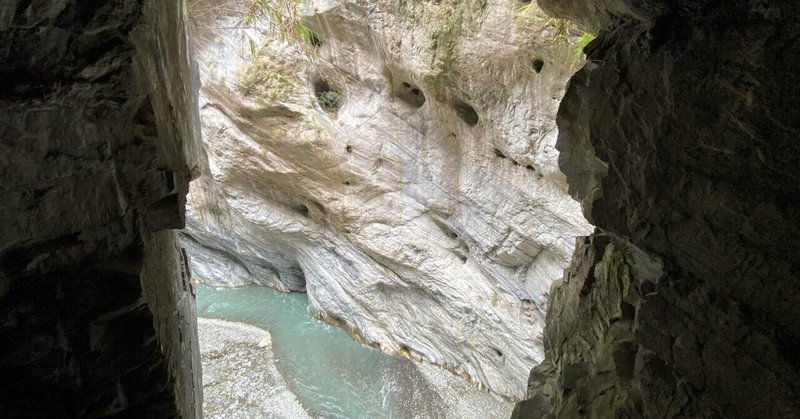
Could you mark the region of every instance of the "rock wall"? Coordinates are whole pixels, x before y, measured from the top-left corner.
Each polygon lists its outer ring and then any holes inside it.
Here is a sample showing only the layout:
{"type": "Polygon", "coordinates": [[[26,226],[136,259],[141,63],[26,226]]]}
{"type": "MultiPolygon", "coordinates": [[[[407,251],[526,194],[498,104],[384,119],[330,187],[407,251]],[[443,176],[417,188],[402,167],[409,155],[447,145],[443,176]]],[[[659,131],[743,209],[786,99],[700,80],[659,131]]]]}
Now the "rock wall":
{"type": "MultiPolygon", "coordinates": [[[[590,61],[571,81],[558,115],[560,162],[572,192],[599,231],[579,241],[569,273],[553,290],[545,337],[546,361],[531,374],[530,400],[519,405],[515,415],[522,417],[698,417],[791,418],[800,416],[800,292],[799,189],[795,173],[800,161],[797,120],[798,77],[794,67],[800,60],[798,2],[735,1],[636,2],[640,12],[619,15],[586,50],[590,61]]],[[[557,9],[592,26],[599,20],[584,10],[605,10],[602,2],[574,1],[557,9]]]]}
{"type": "Polygon", "coordinates": [[[199,134],[196,95],[183,2],[113,0],[99,3],[68,1],[47,2],[12,0],[0,4],[0,191],[4,198],[0,204],[0,388],[0,411],[8,417],[92,417],[122,415],[133,417],[200,416],[200,370],[193,302],[188,271],[172,229],[182,227],[188,182],[197,159],[199,134]]]}
{"type": "Polygon", "coordinates": [[[567,196],[564,177],[557,168],[555,112],[577,55],[534,8],[523,14],[516,1],[419,2],[354,0],[309,2],[304,21],[314,35],[304,42],[281,42],[265,20],[254,23],[217,1],[191,2],[201,74],[201,114],[208,164],[202,177],[192,184],[187,229],[183,235],[196,279],[216,285],[231,286],[253,283],[309,292],[312,314],[346,328],[363,340],[385,351],[428,360],[468,376],[498,394],[517,399],[524,396],[527,371],[542,359],[540,338],[549,287],[567,265],[575,236],[590,233],[576,203],[567,196]]]}

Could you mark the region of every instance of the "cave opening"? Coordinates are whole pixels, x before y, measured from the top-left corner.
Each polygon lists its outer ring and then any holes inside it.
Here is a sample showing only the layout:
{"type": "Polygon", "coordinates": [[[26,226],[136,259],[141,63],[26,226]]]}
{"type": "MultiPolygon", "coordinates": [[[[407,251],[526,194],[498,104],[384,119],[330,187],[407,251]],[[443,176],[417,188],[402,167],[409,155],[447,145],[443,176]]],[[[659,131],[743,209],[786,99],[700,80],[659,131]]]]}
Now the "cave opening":
{"type": "Polygon", "coordinates": [[[543,59],[539,58],[535,58],[532,62],[532,64],[533,68],[536,73],[540,73],[541,72],[543,68],[545,63],[543,59]]]}
{"type": "MultiPolygon", "coordinates": [[[[513,167],[539,159],[535,150],[524,151],[531,132],[541,132],[540,121],[532,116],[514,124],[510,120],[484,121],[485,129],[509,150],[494,154],[513,163],[500,165],[486,156],[484,139],[468,131],[455,136],[453,130],[476,126],[482,121],[475,107],[497,115],[499,103],[487,104],[475,90],[476,83],[447,81],[475,65],[461,62],[462,69],[440,75],[415,67],[410,56],[403,62],[354,60],[369,48],[332,30],[331,22],[350,19],[330,11],[303,20],[312,31],[327,40],[304,65],[269,65],[287,72],[273,77],[313,86],[313,101],[330,113],[339,108],[322,103],[324,93],[348,91],[348,114],[324,122],[306,115],[308,102],[299,89],[290,97],[266,96],[258,106],[286,106],[296,117],[289,121],[276,114],[249,120],[231,130],[224,114],[236,114],[236,106],[218,104],[201,108],[201,118],[213,133],[205,146],[210,168],[221,168],[221,176],[196,183],[202,201],[190,195],[190,226],[183,235],[203,237],[214,251],[196,246],[204,240],[186,240],[199,287],[198,305],[213,307],[216,299],[243,298],[250,293],[262,293],[261,286],[306,293],[307,297],[275,294],[281,298],[303,298],[311,316],[341,328],[356,341],[389,354],[407,356],[408,368],[427,372],[404,377],[403,382],[433,386],[444,395],[467,386],[470,400],[481,401],[483,417],[505,417],[511,414],[511,401],[523,398],[528,372],[509,368],[521,362],[533,364],[535,350],[500,341],[510,338],[489,329],[480,333],[481,342],[498,342],[474,347],[450,343],[455,336],[497,316],[509,323],[523,312],[525,328],[541,330],[546,289],[567,263],[568,251],[557,244],[561,236],[543,236],[534,229],[540,223],[556,223],[568,236],[565,243],[588,228],[571,199],[560,191],[559,206],[569,205],[571,214],[538,221],[547,211],[526,213],[523,208],[545,208],[556,203],[538,202],[525,180],[521,182],[513,167]],[[490,292],[468,291],[469,315],[448,306],[467,276],[475,279],[490,292]],[[238,132],[260,144],[247,162],[225,157],[237,147],[227,132],[238,132]],[[412,260],[435,260],[447,267],[431,281],[421,279],[422,267],[412,260]],[[425,209],[423,217],[406,216],[397,206],[406,199],[418,200],[425,209]],[[438,359],[419,337],[427,335],[454,354],[438,359]],[[430,368],[431,361],[456,374],[444,389],[430,368]],[[404,263],[398,256],[381,256],[388,239],[412,257],[404,263]],[[495,203],[480,202],[485,193],[495,194],[507,214],[495,218],[495,203]],[[422,318],[464,325],[436,330],[416,317],[423,310],[422,318]],[[220,223],[208,227],[206,219],[214,219],[201,206],[214,201],[220,223]],[[364,308],[342,310],[339,302],[349,300],[364,308]],[[218,190],[236,190],[231,199],[212,195],[218,190]],[[358,189],[327,186],[328,179],[338,179],[335,185],[359,185],[358,189]],[[276,175],[266,176],[253,167],[272,167],[276,175]],[[366,222],[377,213],[389,219],[374,224],[366,222]],[[455,208],[441,208],[437,200],[447,198],[455,208]],[[490,168],[491,176],[482,180],[481,167],[490,168]],[[506,124],[521,126],[518,132],[507,132],[506,124]],[[302,282],[292,271],[302,264],[302,282]],[[240,287],[231,292],[207,286],[240,287]],[[489,392],[475,392],[469,381],[489,392]],[[379,234],[368,232],[375,226],[384,226],[379,234]],[[482,219],[493,220],[481,228],[482,219]]],[[[235,69],[237,62],[213,42],[221,37],[237,43],[243,38],[224,32],[201,33],[214,25],[200,26],[196,54],[210,61],[225,53],[226,65],[235,69]]],[[[236,70],[224,74],[202,73],[203,97],[216,98],[228,95],[222,75],[236,80],[236,70]]],[[[303,408],[319,409],[313,398],[289,382],[286,386],[303,408]]],[[[539,178],[557,176],[555,154],[548,155],[539,178]]],[[[266,35],[257,61],[276,56],[266,35]]],[[[277,369],[302,382],[310,377],[279,363],[277,369]]],[[[225,403],[212,388],[207,395],[210,404],[225,403]]],[[[546,103],[551,120],[558,106],[557,99],[546,103]]],[[[529,102],[511,102],[529,108],[528,114],[542,111],[529,102]]],[[[530,89],[536,80],[522,79],[518,90],[530,89]]],[[[558,83],[565,83],[571,69],[563,67],[558,83]]],[[[278,331],[272,335],[276,349],[284,344],[278,331]]],[[[220,68],[219,63],[201,61],[201,68],[220,68]]],[[[424,407],[457,411],[464,406],[424,407]]],[[[381,384],[391,376],[372,377],[371,381],[381,384]]],[[[263,323],[270,333],[281,326],[263,323]]],[[[352,400],[336,399],[343,406],[351,406],[352,400]]],[[[518,60],[531,59],[521,49],[518,60]]],[[[352,348],[336,356],[349,358],[352,348]]],[[[304,50],[299,47],[294,56],[303,58],[304,50]]],[[[213,313],[201,309],[201,319],[213,313]]],[[[398,363],[390,357],[380,363],[398,363]]],[[[367,395],[376,388],[363,387],[367,395]]],[[[499,80],[483,78],[490,85],[499,80]]],[[[320,342],[306,341],[309,348],[320,342]]]]}
{"type": "Polygon", "coordinates": [[[426,103],[426,97],[419,87],[412,84],[406,81],[402,81],[399,85],[395,85],[393,91],[393,95],[413,108],[420,108],[426,103]]]}
{"type": "Polygon", "coordinates": [[[345,101],[345,97],[339,90],[334,87],[327,81],[320,78],[313,83],[315,97],[320,107],[325,111],[329,113],[336,113],[341,107],[345,101]]]}
{"type": "Polygon", "coordinates": [[[66,2],[10,2],[0,14],[0,41],[15,50],[0,55],[0,73],[23,83],[2,88],[0,118],[3,228],[0,233],[0,371],[0,410],[12,417],[180,417],[269,416],[424,417],[438,411],[452,417],[800,417],[798,242],[796,113],[797,15],[795,2],[708,1],[688,6],[653,0],[613,7],[599,2],[539,1],[549,18],[539,19],[533,2],[471,2],[410,6],[401,13],[379,2],[354,14],[348,3],[300,10],[287,0],[281,12],[217,0],[89,6],[66,2]],[[260,88],[243,93],[240,81],[256,63],[260,88]],[[385,73],[388,67],[407,69],[407,78],[385,73]],[[424,24],[458,19],[446,30],[424,24]]]}
{"type": "Polygon", "coordinates": [[[469,104],[461,99],[457,98],[453,100],[452,105],[457,114],[461,120],[465,122],[468,126],[472,127],[477,125],[480,119],[478,114],[474,108],[469,104]]]}

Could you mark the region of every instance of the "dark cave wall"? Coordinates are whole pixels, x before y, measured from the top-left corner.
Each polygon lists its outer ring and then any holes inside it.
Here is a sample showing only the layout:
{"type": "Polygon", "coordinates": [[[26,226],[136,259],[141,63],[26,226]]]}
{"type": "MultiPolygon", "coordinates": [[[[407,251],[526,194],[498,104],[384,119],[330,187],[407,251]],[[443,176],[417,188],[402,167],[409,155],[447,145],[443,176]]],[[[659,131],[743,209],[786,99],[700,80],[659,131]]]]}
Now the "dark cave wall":
{"type": "MultiPolygon", "coordinates": [[[[546,361],[531,374],[530,400],[519,405],[517,414],[526,418],[551,413],[558,417],[716,417],[781,418],[800,417],[800,222],[798,174],[800,156],[797,66],[800,62],[800,3],[767,1],[731,1],[633,2],[640,12],[621,16],[605,8],[610,23],[587,49],[589,63],[571,81],[558,115],[560,166],[567,176],[571,194],[582,202],[586,214],[599,229],[592,237],[579,241],[572,266],[561,283],[554,286],[545,336],[546,361]],[[661,267],[658,275],[640,263],[650,257],[661,267]],[[625,274],[609,273],[608,266],[625,267],[625,274]]],[[[581,19],[581,10],[601,10],[594,1],[571,1],[558,7],[576,5],[568,15],[581,19]]],[[[597,17],[588,17],[587,26],[597,25],[597,17]]]]}
{"type": "Polygon", "coordinates": [[[121,415],[137,417],[200,416],[200,371],[193,300],[186,265],[171,229],[183,227],[185,196],[196,162],[198,135],[196,92],[182,2],[117,0],[100,2],[10,0],[0,4],[0,140],[0,301],[0,411],[8,417],[91,417],[121,415]]]}

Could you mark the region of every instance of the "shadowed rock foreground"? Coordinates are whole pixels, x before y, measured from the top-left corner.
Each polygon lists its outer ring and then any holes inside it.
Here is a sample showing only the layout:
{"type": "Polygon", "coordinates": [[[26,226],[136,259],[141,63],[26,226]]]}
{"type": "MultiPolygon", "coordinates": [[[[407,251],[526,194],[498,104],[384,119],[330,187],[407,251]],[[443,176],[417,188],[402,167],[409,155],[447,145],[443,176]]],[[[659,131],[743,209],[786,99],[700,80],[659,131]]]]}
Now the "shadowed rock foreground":
{"type": "Polygon", "coordinates": [[[521,404],[518,411],[522,417],[692,417],[791,418],[800,416],[800,254],[797,168],[800,156],[797,71],[800,56],[798,2],[727,1],[641,2],[633,10],[619,2],[552,2],[552,9],[600,30],[600,36],[587,48],[589,63],[571,79],[558,116],[560,165],[566,175],[571,194],[582,203],[585,215],[599,228],[591,237],[580,239],[564,281],[553,288],[544,339],[546,359],[531,375],[530,401],[521,404]],[[621,20],[597,27],[622,11],[621,20]]]}
{"type": "Polygon", "coordinates": [[[117,0],[103,2],[4,0],[0,5],[0,229],[0,411],[4,417],[192,417],[200,415],[201,389],[194,306],[188,269],[172,229],[184,227],[185,197],[197,156],[199,133],[196,96],[183,2],[117,0]]]}

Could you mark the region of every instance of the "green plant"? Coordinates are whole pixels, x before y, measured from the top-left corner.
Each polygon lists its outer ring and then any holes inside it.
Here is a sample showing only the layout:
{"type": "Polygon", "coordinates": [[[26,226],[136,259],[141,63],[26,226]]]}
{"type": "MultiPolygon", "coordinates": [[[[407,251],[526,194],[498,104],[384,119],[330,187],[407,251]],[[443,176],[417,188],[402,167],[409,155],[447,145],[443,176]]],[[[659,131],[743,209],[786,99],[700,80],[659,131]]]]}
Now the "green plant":
{"type": "Polygon", "coordinates": [[[578,30],[568,19],[551,18],[544,16],[539,8],[532,3],[521,5],[517,10],[518,21],[521,25],[528,26],[533,26],[546,28],[552,33],[552,39],[568,53],[568,59],[573,63],[581,58],[583,54],[583,48],[596,37],[588,32],[578,30]]]}
{"type": "Polygon", "coordinates": [[[568,52],[572,61],[577,61],[582,57],[584,47],[596,37],[585,31],[580,31],[580,36],[576,36],[576,30],[568,19],[558,19],[550,18],[547,23],[553,28],[554,39],[564,47],[568,52]]]}
{"type": "Polygon", "coordinates": [[[250,27],[262,21],[268,21],[270,24],[270,28],[276,32],[282,40],[293,40],[301,43],[314,45],[319,42],[310,29],[302,23],[301,11],[301,7],[306,4],[307,0],[248,0],[245,10],[240,22],[241,26],[250,27]]]}
{"type": "Polygon", "coordinates": [[[317,93],[316,97],[321,108],[327,112],[336,112],[341,107],[344,97],[341,93],[334,91],[328,90],[324,90],[317,93]]]}
{"type": "Polygon", "coordinates": [[[272,99],[289,96],[296,87],[296,80],[291,76],[287,70],[282,67],[281,62],[272,57],[267,57],[267,59],[259,59],[255,61],[244,70],[244,74],[239,78],[239,85],[241,92],[248,96],[258,96],[263,98],[272,99]]]}
{"type": "Polygon", "coordinates": [[[318,46],[320,44],[320,40],[317,37],[311,30],[311,29],[302,24],[303,23],[296,22],[295,32],[300,40],[306,44],[314,46],[318,46]]]}
{"type": "Polygon", "coordinates": [[[517,16],[519,23],[524,25],[531,24],[535,22],[539,19],[539,15],[540,9],[532,2],[521,5],[517,9],[517,16]]]}
{"type": "Polygon", "coordinates": [[[544,25],[551,28],[553,39],[559,44],[569,47],[571,47],[571,24],[569,20],[565,19],[552,18],[548,18],[544,25]]]}
{"type": "Polygon", "coordinates": [[[575,50],[578,56],[583,55],[583,50],[590,42],[596,38],[594,35],[587,32],[583,32],[583,33],[575,44],[575,50]]]}

